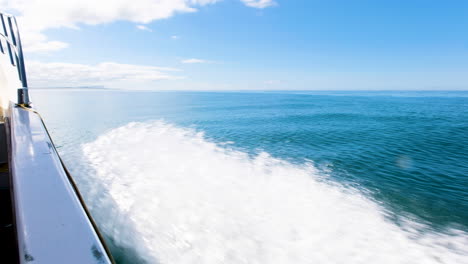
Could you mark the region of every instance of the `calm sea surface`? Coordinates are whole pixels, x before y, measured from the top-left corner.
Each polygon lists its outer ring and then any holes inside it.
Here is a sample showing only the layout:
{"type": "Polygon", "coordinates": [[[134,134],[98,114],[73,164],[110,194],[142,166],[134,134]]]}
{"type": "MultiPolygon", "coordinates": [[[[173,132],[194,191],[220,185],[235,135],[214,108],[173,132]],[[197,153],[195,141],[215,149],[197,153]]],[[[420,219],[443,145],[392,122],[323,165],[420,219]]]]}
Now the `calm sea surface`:
{"type": "Polygon", "coordinates": [[[118,262],[125,263],[378,263],[468,263],[468,92],[155,92],[34,90],[32,99],[43,118],[61,155],[77,182],[101,230],[107,237],[118,262]]]}

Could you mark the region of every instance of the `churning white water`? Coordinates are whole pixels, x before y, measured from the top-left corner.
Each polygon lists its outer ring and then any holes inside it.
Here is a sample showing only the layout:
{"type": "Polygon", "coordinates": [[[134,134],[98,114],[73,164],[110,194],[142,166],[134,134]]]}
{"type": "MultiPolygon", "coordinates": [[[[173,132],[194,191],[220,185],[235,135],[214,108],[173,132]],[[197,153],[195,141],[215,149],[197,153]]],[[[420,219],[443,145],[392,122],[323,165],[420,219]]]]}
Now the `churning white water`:
{"type": "Polygon", "coordinates": [[[84,154],[96,171],[95,180],[100,186],[88,193],[92,208],[104,232],[113,238],[118,245],[125,248],[132,248],[149,263],[458,263],[468,263],[468,235],[461,231],[452,230],[450,235],[427,231],[423,236],[412,229],[414,223],[408,222],[404,229],[385,219],[385,210],[358,191],[325,181],[326,175],[321,175],[312,164],[294,165],[263,153],[253,158],[244,153],[231,150],[225,146],[208,141],[203,134],[187,128],[181,128],[159,121],[144,123],[131,123],[102,135],[94,142],[84,145],[84,154]]]}

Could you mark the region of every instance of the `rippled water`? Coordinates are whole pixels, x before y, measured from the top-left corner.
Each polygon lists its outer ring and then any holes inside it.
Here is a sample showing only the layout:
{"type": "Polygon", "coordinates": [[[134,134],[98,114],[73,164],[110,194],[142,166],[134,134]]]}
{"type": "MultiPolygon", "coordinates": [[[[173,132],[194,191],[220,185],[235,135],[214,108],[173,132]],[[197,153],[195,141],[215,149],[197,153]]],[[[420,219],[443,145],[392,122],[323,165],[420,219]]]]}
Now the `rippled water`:
{"type": "Polygon", "coordinates": [[[373,263],[468,263],[468,146],[468,92],[155,92],[38,90],[33,92],[33,99],[41,113],[64,160],[77,181],[99,225],[111,244],[117,260],[122,263],[373,263]]]}

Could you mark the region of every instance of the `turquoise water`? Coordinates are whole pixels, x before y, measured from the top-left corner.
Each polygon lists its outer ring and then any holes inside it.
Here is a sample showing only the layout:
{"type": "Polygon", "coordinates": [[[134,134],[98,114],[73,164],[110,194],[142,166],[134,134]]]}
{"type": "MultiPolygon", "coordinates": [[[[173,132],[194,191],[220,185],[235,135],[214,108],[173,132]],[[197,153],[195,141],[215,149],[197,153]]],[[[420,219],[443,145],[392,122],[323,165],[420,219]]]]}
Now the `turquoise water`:
{"type": "Polygon", "coordinates": [[[150,92],[38,90],[32,94],[35,105],[43,116],[62,157],[75,178],[99,225],[109,240],[119,263],[308,263],[312,260],[324,263],[366,263],[378,261],[382,263],[468,263],[466,247],[468,240],[468,92],[150,92]],[[326,251],[338,247],[341,254],[326,251]]]}

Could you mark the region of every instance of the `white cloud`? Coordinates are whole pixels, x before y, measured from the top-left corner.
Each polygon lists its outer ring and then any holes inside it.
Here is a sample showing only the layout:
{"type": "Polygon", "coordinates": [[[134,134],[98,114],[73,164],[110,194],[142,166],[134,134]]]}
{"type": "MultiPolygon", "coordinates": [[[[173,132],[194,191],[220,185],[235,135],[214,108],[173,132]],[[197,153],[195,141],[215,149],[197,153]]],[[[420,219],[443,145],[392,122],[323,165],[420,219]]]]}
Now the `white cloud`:
{"type": "Polygon", "coordinates": [[[153,30],[148,27],[144,25],[136,25],[136,28],[140,30],[145,31],[152,32],[153,30]]]}
{"type": "MultiPolygon", "coordinates": [[[[218,2],[222,0],[97,0],[0,0],[0,5],[3,10],[13,13],[17,15],[24,40],[23,43],[26,50],[34,52],[56,50],[66,47],[66,43],[61,42],[54,40],[48,40],[44,33],[46,29],[67,27],[77,29],[82,25],[94,25],[119,21],[128,21],[141,24],[147,24],[156,20],[168,18],[178,13],[183,13],[196,12],[198,7],[218,2]]],[[[240,0],[246,5],[251,7],[260,8],[271,6],[274,2],[271,0],[240,0]]]]}
{"type": "Polygon", "coordinates": [[[176,40],[180,38],[179,36],[175,35],[174,35],[170,37],[172,38],[170,39],[176,40]]]}
{"type": "Polygon", "coordinates": [[[47,52],[59,50],[68,47],[69,44],[64,42],[58,41],[53,41],[47,40],[47,38],[44,34],[32,31],[24,33],[22,30],[21,34],[22,42],[26,45],[23,45],[26,52],[47,52]]]}
{"type": "Polygon", "coordinates": [[[194,64],[207,63],[211,63],[211,61],[200,59],[193,58],[189,59],[186,59],[181,61],[181,63],[188,64],[194,64]]]}
{"type": "Polygon", "coordinates": [[[27,61],[26,63],[29,81],[31,86],[63,86],[68,87],[72,86],[97,85],[111,86],[118,83],[122,83],[127,84],[136,82],[140,83],[144,82],[148,83],[161,80],[174,80],[184,78],[180,76],[173,75],[173,73],[181,70],[172,68],[149,66],[139,65],[123,64],[112,62],[105,62],[94,65],[78,64],[56,62],[52,63],[44,63],[36,61],[27,61]]]}
{"type": "Polygon", "coordinates": [[[276,5],[276,2],[273,0],[241,0],[244,4],[250,7],[257,8],[265,8],[270,7],[276,5]]]}
{"type": "Polygon", "coordinates": [[[31,40],[30,45],[26,45],[25,51],[28,52],[37,52],[35,53],[44,52],[48,52],[60,50],[65,48],[69,46],[69,44],[65,42],[57,41],[48,41],[40,42],[36,41],[32,41],[31,40]]]}

